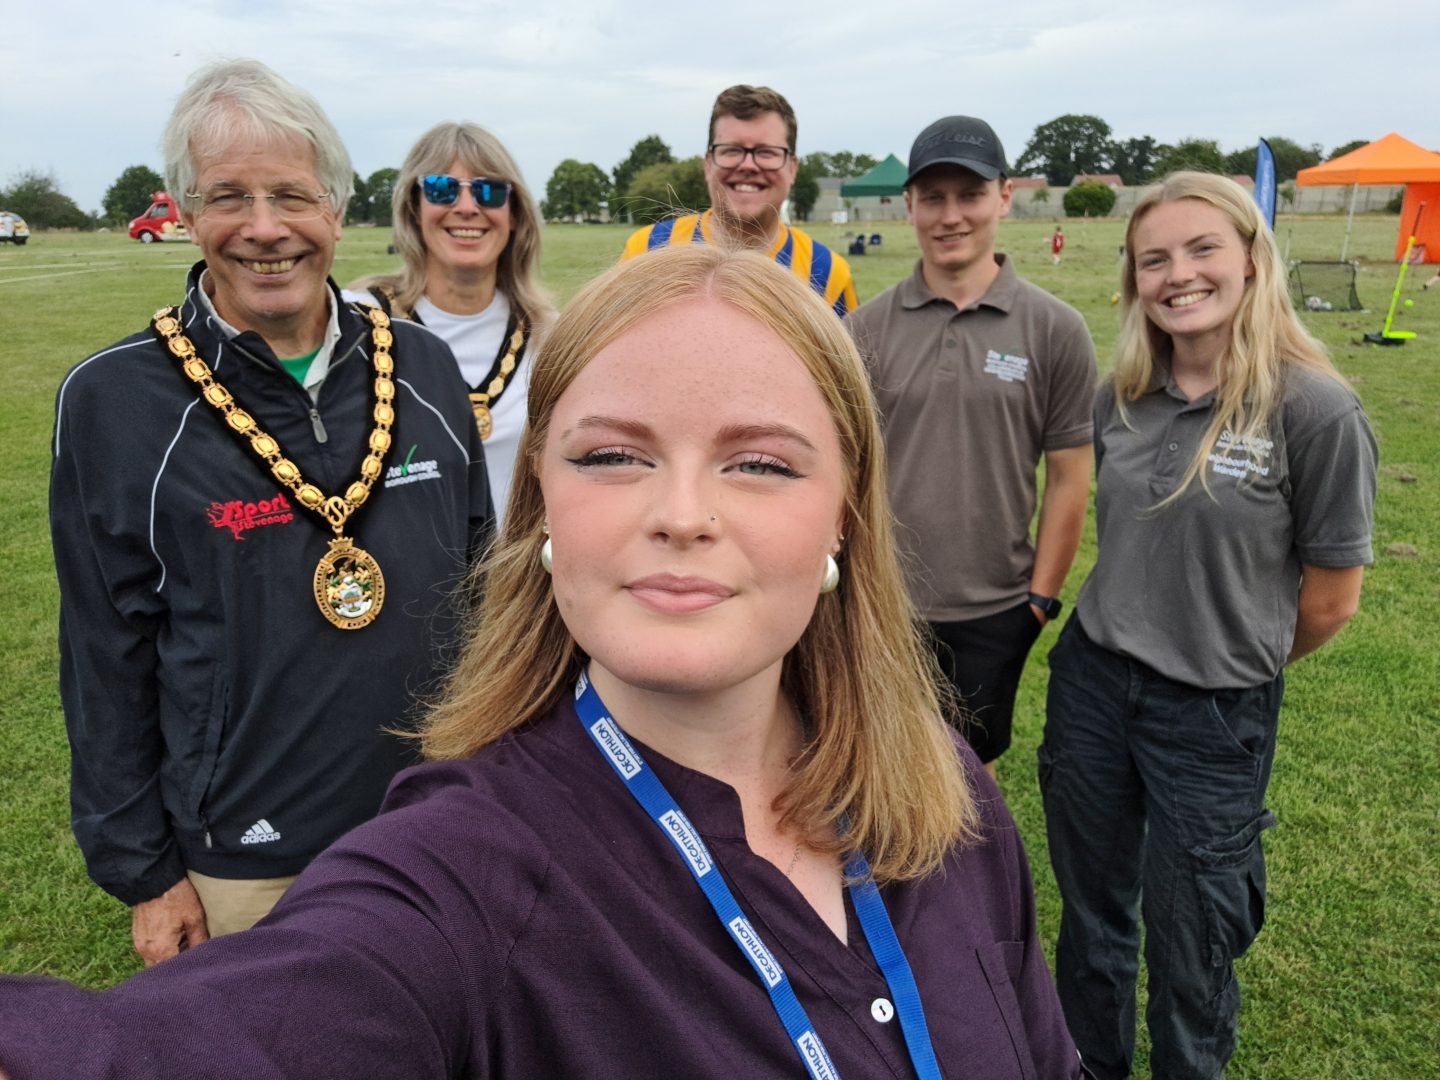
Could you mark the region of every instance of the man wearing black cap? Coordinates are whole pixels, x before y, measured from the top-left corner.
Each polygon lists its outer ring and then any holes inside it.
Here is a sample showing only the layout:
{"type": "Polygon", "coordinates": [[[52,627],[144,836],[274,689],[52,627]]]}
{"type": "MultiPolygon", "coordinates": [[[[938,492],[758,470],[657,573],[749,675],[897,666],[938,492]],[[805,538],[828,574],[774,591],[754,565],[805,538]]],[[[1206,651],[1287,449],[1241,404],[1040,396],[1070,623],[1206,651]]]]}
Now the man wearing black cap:
{"type": "Polygon", "coordinates": [[[912,146],[905,195],[908,220],[914,225],[921,256],[913,275],[850,315],[851,329],[868,364],[885,427],[890,491],[912,596],[932,630],[937,658],[969,713],[965,736],[991,771],[1010,743],[1013,703],[1026,657],[1041,628],[1061,610],[1058,597],[1078,546],[1089,494],[1095,358],[1087,327],[1077,311],[1017,276],[1007,257],[994,251],[999,222],[1009,211],[1013,191],[1000,142],[987,122],[953,115],[926,127],[912,146]],[[1036,470],[1043,455],[1046,476],[1036,535],[1029,535],[1037,500],[1036,470]]]}

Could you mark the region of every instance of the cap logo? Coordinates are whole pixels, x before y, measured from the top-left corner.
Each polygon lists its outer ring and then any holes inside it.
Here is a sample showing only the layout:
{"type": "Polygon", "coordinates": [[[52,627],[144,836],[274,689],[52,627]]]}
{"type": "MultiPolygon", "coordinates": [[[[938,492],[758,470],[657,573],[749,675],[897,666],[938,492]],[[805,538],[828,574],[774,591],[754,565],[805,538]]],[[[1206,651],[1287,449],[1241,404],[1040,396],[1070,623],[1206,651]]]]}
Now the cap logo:
{"type": "Polygon", "coordinates": [[[916,152],[929,151],[945,143],[962,144],[982,148],[988,145],[987,140],[982,136],[967,133],[951,132],[939,132],[929,137],[916,148],[916,152]]]}

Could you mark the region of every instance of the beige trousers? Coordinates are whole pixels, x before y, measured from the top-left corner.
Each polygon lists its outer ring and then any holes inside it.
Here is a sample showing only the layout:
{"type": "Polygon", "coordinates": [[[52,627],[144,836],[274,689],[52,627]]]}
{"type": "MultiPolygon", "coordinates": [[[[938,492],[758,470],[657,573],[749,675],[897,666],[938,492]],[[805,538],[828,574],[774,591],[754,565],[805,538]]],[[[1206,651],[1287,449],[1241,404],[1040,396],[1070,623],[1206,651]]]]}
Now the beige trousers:
{"type": "Polygon", "coordinates": [[[209,936],[213,938],[249,929],[267,914],[297,877],[293,875],[279,878],[230,880],[211,877],[187,870],[187,877],[197,892],[204,908],[209,936]]]}

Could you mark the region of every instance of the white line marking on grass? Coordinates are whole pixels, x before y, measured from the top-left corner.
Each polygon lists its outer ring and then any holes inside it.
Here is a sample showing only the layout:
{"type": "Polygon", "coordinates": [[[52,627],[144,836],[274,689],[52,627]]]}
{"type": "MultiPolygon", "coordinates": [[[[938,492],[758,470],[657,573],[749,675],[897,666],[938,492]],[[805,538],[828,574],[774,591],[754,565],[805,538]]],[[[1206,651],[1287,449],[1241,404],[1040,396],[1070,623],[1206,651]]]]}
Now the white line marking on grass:
{"type": "MultiPolygon", "coordinates": [[[[42,264],[31,264],[11,266],[0,266],[0,272],[28,270],[38,270],[64,268],[73,268],[76,264],[72,263],[42,264]]],[[[104,263],[85,263],[84,266],[89,267],[99,266],[104,267],[110,267],[122,265],[118,260],[104,263]]]]}
{"type": "Polygon", "coordinates": [[[40,280],[100,272],[109,268],[104,267],[100,268],[75,270],[60,273],[33,275],[28,277],[0,279],[0,285],[16,283],[34,280],[40,280]]]}

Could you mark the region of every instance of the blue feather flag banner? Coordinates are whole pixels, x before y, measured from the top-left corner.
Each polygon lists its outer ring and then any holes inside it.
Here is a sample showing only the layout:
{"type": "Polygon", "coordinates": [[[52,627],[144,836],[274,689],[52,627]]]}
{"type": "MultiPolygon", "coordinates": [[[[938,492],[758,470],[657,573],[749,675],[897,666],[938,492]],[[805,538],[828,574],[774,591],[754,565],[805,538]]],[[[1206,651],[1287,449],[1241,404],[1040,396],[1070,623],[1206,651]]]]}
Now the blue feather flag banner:
{"type": "Polygon", "coordinates": [[[1276,212],[1277,192],[1276,170],[1273,154],[1267,141],[1262,138],[1258,144],[1254,196],[1264,218],[1273,232],[1276,212]]]}

